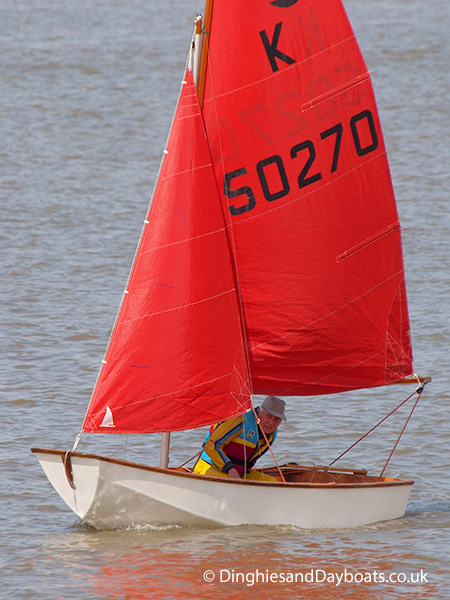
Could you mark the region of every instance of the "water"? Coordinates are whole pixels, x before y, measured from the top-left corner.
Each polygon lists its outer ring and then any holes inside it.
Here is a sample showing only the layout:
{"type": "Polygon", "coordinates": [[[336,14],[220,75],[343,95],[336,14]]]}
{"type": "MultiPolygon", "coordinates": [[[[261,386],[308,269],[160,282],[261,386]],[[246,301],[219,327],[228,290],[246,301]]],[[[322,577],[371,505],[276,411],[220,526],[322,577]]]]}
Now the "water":
{"type": "MultiPolygon", "coordinates": [[[[1,477],[0,596],[1,600],[196,598],[292,597],[301,598],[407,598],[448,599],[450,591],[449,545],[450,517],[448,385],[450,234],[447,181],[450,152],[448,144],[448,51],[449,3],[445,0],[346,1],[347,8],[374,81],[402,223],[416,370],[433,377],[390,465],[392,475],[413,475],[416,482],[404,520],[353,530],[303,532],[291,528],[247,527],[213,530],[171,529],[99,533],[77,522],[50,487],[29,448],[35,446],[70,448],[81,424],[140,231],[178,93],[194,15],[204,8],[193,0],[129,0],[126,4],[118,0],[0,0],[0,70],[2,101],[0,106],[1,314],[1,477]],[[420,579],[418,583],[381,583],[374,573],[400,573],[420,579]],[[272,573],[302,573],[305,582],[260,581],[272,573]],[[204,582],[203,572],[213,570],[215,581],[204,582]],[[347,570],[347,582],[336,585],[336,578],[347,570]],[[316,584],[306,580],[311,570],[316,570],[316,584]]],[[[328,463],[406,396],[404,388],[386,392],[349,394],[343,412],[333,398],[304,401],[290,416],[277,445],[278,459],[328,463]]],[[[80,448],[153,463],[158,461],[158,436],[115,439],[92,435],[80,448]]],[[[354,455],[353,463],[379,473],[409,409],[383,427],[383,435],[368,439],[354,455]]],[[[172,460],[174,465],[196,452],[202,433],[174,434],[172,460]]]]}

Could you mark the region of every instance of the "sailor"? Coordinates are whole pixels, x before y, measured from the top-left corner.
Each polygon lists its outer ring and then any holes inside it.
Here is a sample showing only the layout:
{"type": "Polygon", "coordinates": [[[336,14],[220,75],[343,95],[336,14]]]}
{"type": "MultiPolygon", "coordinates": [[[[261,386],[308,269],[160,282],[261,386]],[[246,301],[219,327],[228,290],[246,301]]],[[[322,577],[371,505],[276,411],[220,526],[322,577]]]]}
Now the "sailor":
{"type": "Polygon", "coordinates": [[[276,396],[267,396],[259,408],[249,411],[243,415],[212,426],[205,438],[200,456],[194,468],[194,473],[216,477],[228,477],[234,479],[245,479],[265,481],[276,481],[273,477],[258,471],[254,471],[253,467],[258,459],[266,452],[276,439],[278,428],[282,421],[286,421],[285,410],[285,402],[276,396]]]}

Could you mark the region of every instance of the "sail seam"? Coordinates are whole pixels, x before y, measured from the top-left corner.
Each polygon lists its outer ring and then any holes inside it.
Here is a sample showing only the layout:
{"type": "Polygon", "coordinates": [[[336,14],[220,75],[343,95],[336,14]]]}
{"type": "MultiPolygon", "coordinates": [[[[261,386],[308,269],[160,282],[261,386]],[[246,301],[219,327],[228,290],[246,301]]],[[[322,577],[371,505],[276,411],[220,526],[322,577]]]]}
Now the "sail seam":
{"type": "Polygon", "coordinates": [[[350,301],[338,308],[303,326],[297,329],[291,331],[282,336],[277,337],[258,344],[252,347],[252,351],[256,349],[279,340],[284,339],[301,331],[307,329],[321,321],[343,310],[369,294],[389,281],[401,275],[403,271],[399,270],[392,275],[350,301]]]}
{"type": "Polygon", "coordinates": [[[225,228],[222,228],[196,236],[194,236],[166,244],[157,246],[150,248],[144,252],[141,253],[141,257],[145,255],[156,250],[181,244],[192,241],[201,239],[208,236],[223,233],[225,230],[225,228]]]}
{"type": "MultiPolygon", "coordinates": [[[[310,382],[310,385],[316,385],[322,383],[327,379],[334,376],[339,373],[340,374],[347,372],[359,367],[381,355],[386,355],[386,347],[385,349],[373,354],[369,356],[364,360],[347,368],[343,369],[336,369],[335,371],[328,373],[324,376],[320,378],[310,382]]],[[[386,367],[384,371],[389,371],[396,378],[403,377],[403,373],[400,375],[393,370],[386,367]]],[[[389,381],[386,377],[382,383],[380,380],[379,384],[374,384],[373,387],[377,385],[394,383],[393,381],[389,381]]],[[[298,388],[298,386],[294,386],[286,390],[285,391],[286,395],[290,392],[298,388]]]]}
{"type": "MultiPolygon", "coordinates": [[[[350,371],[359,367],[381,355],[385,354],[385,350],[381,350],[375,353],[363,360],[351,366],[344,369],[337,369],[311,382],[314,386],[315,385],[322,383],[327,379],[334,376],[339,373],[340,374],[350,371]]],[[[291,391],[291,389],[294,389],[298,386],[296,386],[286,391],[291,391]]]]}
{"type": "Polygon", "coordinates": [[[233,288],[220,293],[197,301],[167,309],[160,311],[145,314],[140,316],[133,319],[121,320],[120,325],[131,322],[136,321],[147,318],[166,313],[187,308],[203,303],[214,300],[218,298],[237,291],[233,288]]]}
{"type": "Polygon", "coordinates": [[[327,48],[289,66],[280,71],[270,74],[269,76],[258,79],[247,85],[242,86],[217,95],[216,94],[211,98],[205,99],[204,104],[218,99],[241,91],[264,82],[292,70],[294,70],[302,66],[309,61],[342,45],[352,40],[356,43],[355,36],[353,35],[337,43],[327,47],[327,48]]]}
{"type": "MultiPolygon", "coordinates": [[[[322,383],[327,379],[334,376],[339,373],[340,374],[356,369],[362,365],[378,357],[379,356],[386,355],[386,348],[375,353],[363,360],[347,368],[343,369],[337,369],[327,374],[320,378],[313,381],[309,382],[310,385],[316,385],[322,383]]],[[[385,376],[384,380],[372,385],[373,388],[377,385],[394,383],[393,381],[389,381],[385,376]]],[[[385,371],[391,372],[397,379],[399,376],[400,375],[391,369],[385,368],[385,371]]],[[[286,396],[290,392],[298,388],[298,386],[294,386],[286,390],[285,389],[286,396]]],[[[403,372],[400,376],[403,377],[403,372]]]]}
{"type": "MultiPolygon", "coordinates": [[[[169,396],[177,395],[203,386],[212,384],[224,379],[231,378],[234,372],[230,372],[215,378],[208,380],[202,382],[198,384],[184,388],[178,389],[167,393],[161,394],[140,400],[131,402],[127,401],[126,406],[131,406],[149,402],[150,401],[169,396]]],[[[244,402],[239,408],[246,407],[244,402]]],[[[202,407],[202,412],[209,412],[206,410],[202,407]]],[[[237,392],[233,392],[234,395],[237,396],[237,392]]],[[[117,411],[118,406],[114,407],[117,411]]]]}
{"type": "MultiPolygon", "coordinates": [[[[189,119],[198,117],[200,116],[200,112],[193,112],[184,116],[180,116],[177,121],[181,121],[189,119]]],[[[193,104],[191,105],[187,106],[190,107],[194,106],[194,104],[193,104]]]]}
{"type": "Polygon", "coordinates": [[[209,163],[204,165],[203,165],[180,171],[173,173],[174,174],[163,175],[161,182],[183,174],[189,173],[213,166],[212,162],[209,163]]]}

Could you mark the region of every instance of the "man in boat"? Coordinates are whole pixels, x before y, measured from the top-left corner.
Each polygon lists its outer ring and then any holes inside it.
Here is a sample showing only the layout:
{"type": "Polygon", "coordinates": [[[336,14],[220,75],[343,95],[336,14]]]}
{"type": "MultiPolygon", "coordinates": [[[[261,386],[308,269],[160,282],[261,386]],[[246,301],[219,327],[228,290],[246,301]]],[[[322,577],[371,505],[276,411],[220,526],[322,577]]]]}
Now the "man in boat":
{"type": "Polygon", "coordinates": [[[194,468],[194,473],[216,477],[227,477],[235,479],[245,479],[265,481],[276,481],[273,477],[258,471],[252,470],[255,463],[269,448],[276,439],[278,428],[282,421],[286,421],[285,410],[285,402],[276,396],[268,396],[256,410],[249,411],[243,415],[212,426],[204,441],[201,454],[194,468]]]}

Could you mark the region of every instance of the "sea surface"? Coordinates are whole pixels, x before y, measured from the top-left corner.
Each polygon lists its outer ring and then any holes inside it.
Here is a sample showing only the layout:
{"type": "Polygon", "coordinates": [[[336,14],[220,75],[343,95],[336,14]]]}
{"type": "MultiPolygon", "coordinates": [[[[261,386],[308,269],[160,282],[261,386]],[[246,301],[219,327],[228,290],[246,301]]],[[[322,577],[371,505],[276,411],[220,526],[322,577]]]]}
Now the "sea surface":
{"type": "MultiPolygon", "coordinates": [[[[195,15],[203,10],[203,2],[189,0],[0,0],[0,206],[1,316],[0,511],[0,600],[121,600],[210,598],[399,599],[449,600],[450,594],[450,506],[449,343],[450,339],[449,68],[450,3],[446,0],[344,0],[373,79],[401,217],[416,371],[432,377],[389,465],[390,475],[412,477],[416,481],[404,519],[350,530],[304,531],[289,527],[238,527],[214,529],[164,528],[124,531],[97,532],[75,519],[50,486],[29,447],[71,448],[81,424],[121,297],[152,191],[179,89],[195,15]],[[289,581],[289,574],[301,573],[304,580],[289,581]],[[381,582],[381,575],[393,576],[394,582],[381,582]]],[[[389,389],[289,402],[289,422],[284,426],[276,446],[278,460],[326,465],[412,392],[403,385],[389,389]]],[[[347,456],[343,463],[380,472],[410,410],[410,402],[347,456]]],[[[79,449],[157,465],[160,436],[85,436],[79,449]]],[[[197,451],[204,432],[172,435],[171,465],[180,463],[197,451]]]]}

